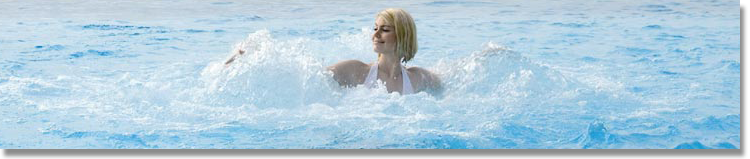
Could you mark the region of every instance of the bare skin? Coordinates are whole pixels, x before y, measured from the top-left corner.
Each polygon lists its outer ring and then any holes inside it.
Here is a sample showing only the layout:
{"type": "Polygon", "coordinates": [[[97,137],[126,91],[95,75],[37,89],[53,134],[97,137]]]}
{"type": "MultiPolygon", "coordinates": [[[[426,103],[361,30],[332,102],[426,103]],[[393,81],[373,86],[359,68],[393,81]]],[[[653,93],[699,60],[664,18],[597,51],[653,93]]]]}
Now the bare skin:
{"type": "MultiPolygon", "coordinates": [[[[396,43],[396,37],[395,28],[379,17],[375,24],[375,31],[372,36],[373,46],[373,50],[380,55],[377,62],[378,66],[378,80],[383,81],[386,87],[389,92],[403,92],[403,79],[400,68],[404,66],[401,65],[401,57],[396,57],[395,53],[396,43]]],[[[367,64],[361,61],[355,60],[345,60],[328,67],[333,74],[333,78],[342,86],[347,87],[354,87],[364,83],[370,68],[374,63],[367,64]]],[[[428,91],[436,92],[442,90],[441,82],[438,76],[425,69],[417,67],[408,67],[406,69],[412,86],[415,92],[428,91]]],[[[245,50],[238,50],[230,59],[225,62],[225,66],[229,65],[238,57],[244,54],[245,50]]]]}
{"type": "MultiPolygon", "coordinates": [[[[396,57],[395,53],[396,43],[396,37],[395,28],[386,22],[384,19],[378,18],[375,24],[375,31],[372,36],[374,51],[380,55],[377,62],[378,66],[378,79],[384,82],[386,87],[389,92],[403,92],[403,78],[401,72],[401,57],[396,57]]],[[[367,75],[372,64],[367,64],[357,60],[346,60],[328,67],[334,74],[334,79],[342,86],[349,87],[353,87],[364,83],[367,75]]],[[[406,69],[412,86],[414,87],[414,92],[429,91],[439,91],[441,88],[440,80],[436,75],[425,69],[417,67],[410,67],[406,69]]]]}
{"type": "Polygon", "coordinates": [[[239,56],[243,55],[245,51],[243,50],[238,50],[236,54],[231,57],[230,59],[225,62],[225,66],[229,65],[231,63],[239,56]]]}

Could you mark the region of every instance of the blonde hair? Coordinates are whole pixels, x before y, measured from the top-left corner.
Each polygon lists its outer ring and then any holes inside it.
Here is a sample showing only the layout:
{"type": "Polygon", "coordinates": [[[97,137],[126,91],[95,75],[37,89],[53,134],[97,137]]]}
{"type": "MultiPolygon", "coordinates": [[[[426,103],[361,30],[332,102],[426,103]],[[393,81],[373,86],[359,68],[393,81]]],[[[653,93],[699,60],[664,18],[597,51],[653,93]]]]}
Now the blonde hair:
{"type": "Polygon", "coordinates": [[[389,8],[379,12],[375,18],[383,18],[386,22],[391,24],[394,26],[396,34],[396,49],[395,53],[397,57],[402,57],[402,62],[406,62],[412,59],[415,55],[418,49],[416,33],[416,26],[413,19],[409,13],[402,9],[394,8],[389,8]]]}

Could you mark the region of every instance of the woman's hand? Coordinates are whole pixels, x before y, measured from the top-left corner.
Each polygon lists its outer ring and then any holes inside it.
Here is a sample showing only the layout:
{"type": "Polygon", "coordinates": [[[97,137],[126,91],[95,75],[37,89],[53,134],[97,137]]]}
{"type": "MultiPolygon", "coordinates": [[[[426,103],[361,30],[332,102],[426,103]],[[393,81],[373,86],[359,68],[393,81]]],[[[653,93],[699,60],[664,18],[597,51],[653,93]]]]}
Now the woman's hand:
{"type": "Polygon", "coordinates": [[[238,50],[236,54],[231,57],[230,59],[225,62],[225,66],[229,65],[231,63],[239,56],[243,55],[246,52],[243,50],[238,50]]]}

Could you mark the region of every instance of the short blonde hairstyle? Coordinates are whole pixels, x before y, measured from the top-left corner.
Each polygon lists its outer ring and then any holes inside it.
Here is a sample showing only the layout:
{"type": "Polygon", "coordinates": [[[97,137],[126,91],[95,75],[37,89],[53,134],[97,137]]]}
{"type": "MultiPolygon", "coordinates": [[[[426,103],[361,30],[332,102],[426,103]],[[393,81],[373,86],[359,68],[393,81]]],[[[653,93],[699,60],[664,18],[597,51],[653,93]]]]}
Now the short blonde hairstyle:
{"type": "Polygon", "coordinates": [[[394,8],[389,8],[379,12],[376,18],[382,18],[388,23],[394,26],[396,34],[396,49],[395,53],[397,56],[402,58],[402,62],[406,62],[410,60],[415,56],[418,49],[416,33],[416,26],[413,19],[409,13],[402,9],[394,8]]]}

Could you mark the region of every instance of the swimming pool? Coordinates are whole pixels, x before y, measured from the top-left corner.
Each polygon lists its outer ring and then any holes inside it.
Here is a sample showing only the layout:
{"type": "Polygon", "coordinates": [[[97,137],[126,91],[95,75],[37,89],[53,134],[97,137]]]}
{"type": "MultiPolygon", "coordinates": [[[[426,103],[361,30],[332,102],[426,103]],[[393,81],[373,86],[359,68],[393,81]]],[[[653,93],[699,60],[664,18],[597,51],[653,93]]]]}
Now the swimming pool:
{"type": "Polygon", "coordinates": [[[291,148],[536,148],[546,149],[591,148],[632,148],[636,149],[707,148],[740,149],[740,15],[738,1],[717,0],[665,1],[519,1],[439,1],[425,0],[384,2],[350,1],[315,2],[311,1],[272,2],[194,1],[168,1],[140,2],[118,1],[98,2],[78,1],[33,1],[0,1],[0,49],[0,148],[291,148]],[[443,94],[433,96],[425,93],[404,96],[379,89],[339,88],[324,68],[340,60],[356,59],[368,62],[376,60],[369,41],[376,11],[390,7],[405,8],[416,20],[420,50],[408,66],[421,66],[439,74],[447,88],[443,94]],[[228,68],[221,64],[239,47],[250,51],[228,68]]]}

